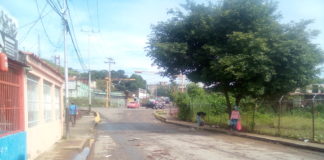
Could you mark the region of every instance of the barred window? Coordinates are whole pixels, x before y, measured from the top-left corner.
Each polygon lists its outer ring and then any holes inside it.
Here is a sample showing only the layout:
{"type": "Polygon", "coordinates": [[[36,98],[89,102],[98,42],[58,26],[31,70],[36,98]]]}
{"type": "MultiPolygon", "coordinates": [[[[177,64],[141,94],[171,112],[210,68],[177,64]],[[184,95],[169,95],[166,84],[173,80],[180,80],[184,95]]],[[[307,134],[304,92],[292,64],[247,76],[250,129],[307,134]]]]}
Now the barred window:
{"type": "Polygon", "coordinates": [[[44,118],[46,122],[51,121],[53,119],[52,112],[52,101],[51,90],[52,84],[46,81],[44,81],[43,86],[43,98],[44,114],[44,118]]]}
{"type": "Polygon", "coordinates": [[[60,119],[61,117],[61,108],[60,103],[61,105],[60,101],[61,103],[60,94],[60,88],[56,87],[55,88],[55,101],[54,99],[55,104],[54,102],[55,108],[55,114],[56,120],[60,119]]]}
{"type": "Polygon", "coordinates": [[[28,127],[36,126],[40,119],[39,115],[40,99],[38,98],[39,96],[39,78],[35,76],[29,74],[28,76],[27,74],[27,100],[28,118],[28,127]]]}
{"type": "Polygon", "coordinates": [[[23,112],[23,101],[18,94],[22,94],[20,90],[20,87],[22,87],[20,80],[19,82],[19,77],[21,76],[19,72],[20,67],[14,65],[9,63],[9,71],[7,72],[0,72],[0,137],[1,137],[7,134],[17,132],[22,130],[23,128],[22,118],[23,112]]]}

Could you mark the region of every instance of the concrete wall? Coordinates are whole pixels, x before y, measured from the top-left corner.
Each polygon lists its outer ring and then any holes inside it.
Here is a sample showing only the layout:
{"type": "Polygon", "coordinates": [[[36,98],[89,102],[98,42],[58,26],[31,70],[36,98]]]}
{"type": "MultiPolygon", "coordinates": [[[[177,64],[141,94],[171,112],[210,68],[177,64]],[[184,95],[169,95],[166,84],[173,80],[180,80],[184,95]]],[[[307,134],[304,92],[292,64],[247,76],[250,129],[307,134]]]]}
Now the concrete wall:
{"type": "Polygon", "coordinates": [[[32,160],[36,158],[37,156],[45,151],[49,150],[54,143],[58,141],[62,138],[62,131],[63,133],[62,123],[58,122],[50,122],[48,123],[42,123],[27,129],[27,151],[28,159],[32,160]]]}
{"type": "MultiPolygon", "coordinates": [[[[53,144],[62,138],[63,134],[63,127],[64,123],[63,113],[64,109],[63,104],[63,78],[57,73],[47,66],[43,62],[36,58],[28,56],[27,59],[28,65],[31,66],[31,70],[26,74],[30,74],[39,78],[40,85],[39,98],[39,118],[38,123],[32,126],[28,126],[28,101],[26,97],[25,101],[26,107],[25,116],[25,120],[27,143],[27,158],[30,160],[35,159],[39,155],[45,151],[49,150],[53,144]],[[44,110],[43,84],[44,80],[52,84],[51,91],[51,95],[54,96],[55,94],[55,87],[60,88],[60,110],[59,117],[56,116],[55,107],[54,101],[52,104],[52,110],[51,114],[52,116],[51,120],[45,120],[44,110]]],[[[27,79],[25,79],[25,86],[27,86],[27,79]]],[[[25,87],[25,92],[27,95],[27,87],[25,87]]]]}
{"type": "Polygon", "coordinates": [[[25,160],[26,158],[26,132],[19,132],[17,133],[8,135],[0,138],[0,160],[25,160]]]}

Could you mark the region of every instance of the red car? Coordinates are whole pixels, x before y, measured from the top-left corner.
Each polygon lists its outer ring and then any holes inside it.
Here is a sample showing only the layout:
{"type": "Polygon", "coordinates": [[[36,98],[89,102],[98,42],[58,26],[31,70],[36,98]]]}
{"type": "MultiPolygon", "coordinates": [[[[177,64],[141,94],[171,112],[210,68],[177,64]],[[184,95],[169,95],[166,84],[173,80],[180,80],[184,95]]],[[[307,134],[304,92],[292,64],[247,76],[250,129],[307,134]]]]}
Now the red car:
{"type": "Polygon", "coordinates": [[[127,107],[130,108],[139,108],[140,107],[140,103],[136,102],[131,102],[127,104],[127,107]]]}

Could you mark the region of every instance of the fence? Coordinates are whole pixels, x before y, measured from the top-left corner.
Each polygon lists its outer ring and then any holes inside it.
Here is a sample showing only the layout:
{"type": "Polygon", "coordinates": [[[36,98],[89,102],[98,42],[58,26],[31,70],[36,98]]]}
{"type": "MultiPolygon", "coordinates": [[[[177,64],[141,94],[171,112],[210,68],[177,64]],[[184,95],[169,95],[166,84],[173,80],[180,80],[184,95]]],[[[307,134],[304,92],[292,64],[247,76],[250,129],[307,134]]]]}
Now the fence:
{"type": "MultiPolygon", "coordinates": [[[[257,133],[291,138],[306,141],[310,141],[324,143],[324,95],[310,95],[304,96],[295,96],[283,97],[275,101],[253,102],[242,102],[240,106],[241,120],[244,131],[257,133]]],[[[207,113],[205,120],[207,124],[219,127],[227,127],[228,125],[229,116],[226,111],[226,106],[218,106],[214,104],[205,104],[197,102],[192,102],[187,105],[187,114],[191,114],[188,120],[195,121],[195,117],[196,113],[202,111],[207,113]]]]}
{"type": "Polygon", "coordinates": [[[14,66],[10,66],[10,68],[8,72],[0,72],[0,137],[9,133],[18,131],[23,129],[22,118],[23,118],[22,111],[23,107],[21,90],[21,76],[19,71],[20,70],[12,67],[14,66]]]}

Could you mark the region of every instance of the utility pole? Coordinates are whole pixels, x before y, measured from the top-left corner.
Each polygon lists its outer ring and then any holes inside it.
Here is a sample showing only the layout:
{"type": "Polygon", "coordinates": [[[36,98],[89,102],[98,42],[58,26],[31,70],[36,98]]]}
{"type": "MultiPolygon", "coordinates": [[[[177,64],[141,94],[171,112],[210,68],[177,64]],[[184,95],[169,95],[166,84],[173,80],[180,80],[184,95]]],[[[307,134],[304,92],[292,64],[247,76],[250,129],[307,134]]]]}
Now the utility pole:
{"type": "Polygon", "coordinates": [[[113,58],[110,57],[106,59],[108,60],[104,62],[107,63],[108,63],[108,80],[106,82],[107,89],[106,100],[106,107],[108,108],[110,104],[110,100],[111,84],[111,64],[115,64],[115,60],[114,62],[113,58]]]}
{"type": "Polygon", "coordinates": [[[91,83],[91,67],[90,63],[91,65],[90,60],[90,33],[97,33],[92,30],[90,31],[85,30],[81,30],[81,32],[84,32],[88,34],[88,56],[89,64],[88,83],[89,88],[88,92],[89,102],[88,100],[89,104],[88,109],[90,115],[92,103],[91,83]]]}
{"type": "Polygon", "coordinates": [[[63,0],[63,4],[62,13],[63,14],[62,21],[63,25],[64,39],[64,66],[65,90],[65,101],[64,105],[65,109],[65,118],[66,128],[64,137],[67,138],[69,138],[70,131],[69,130],[69,112],[68,107],[69,103],[68,86],[68,65],[66,49],[66,35],[68,31],[67,28],[66,20],[67,2],[66,0],[63,0]]]}
{"type": "Polygon", "coordinates": [[[89,89],[89,106],[88,109],[90,115],[91,112],[92,99],[91,86],[91,76],[90,63],[89,65],[89,77],[88,81],[89,89]]]}

